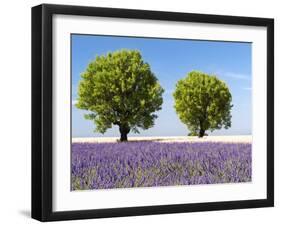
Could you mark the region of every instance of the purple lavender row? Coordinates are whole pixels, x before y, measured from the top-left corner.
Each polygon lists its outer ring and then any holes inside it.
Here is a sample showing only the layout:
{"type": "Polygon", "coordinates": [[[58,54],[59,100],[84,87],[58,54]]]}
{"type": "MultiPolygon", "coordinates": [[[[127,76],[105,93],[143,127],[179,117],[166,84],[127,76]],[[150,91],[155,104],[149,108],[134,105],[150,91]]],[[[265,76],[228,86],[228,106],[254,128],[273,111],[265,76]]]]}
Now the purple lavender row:
{"type": "Polygon", "coordinates": [[[251,151],[251,144],[235,143],[214,143],[210,142],[190,143],[130,142],[124,143],[72,143],[72,190],[102,189],[119,188],[165,186],[183,185],[206,184],[228,183],[251,182],[251,166],[252,162],[251,151]]]}

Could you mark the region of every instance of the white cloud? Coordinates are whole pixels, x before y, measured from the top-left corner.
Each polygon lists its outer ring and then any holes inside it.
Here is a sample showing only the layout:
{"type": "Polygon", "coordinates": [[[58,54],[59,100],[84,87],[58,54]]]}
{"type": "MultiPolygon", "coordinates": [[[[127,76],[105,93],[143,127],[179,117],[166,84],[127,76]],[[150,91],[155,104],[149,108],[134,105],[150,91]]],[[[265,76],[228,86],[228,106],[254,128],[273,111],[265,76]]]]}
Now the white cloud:
{"type": "Polygon", "coordinates": [[[227,72],[229,73],[224,73],[225,76],[231,78],[238,80],[250,80],[251,78],[251,76],[250,75],[237,73],[227,72]]]}
{"type": "Polygon", "coordinates": [[[72,100],[72,105],[74,105],[79,101],[76,100],[72,100]]]}
{"type": "Polygon", "coordinates": [[[165,90],[165,94],[172,94],[174,91],[175,90],[169,89],[167,90],[165,90]]]}

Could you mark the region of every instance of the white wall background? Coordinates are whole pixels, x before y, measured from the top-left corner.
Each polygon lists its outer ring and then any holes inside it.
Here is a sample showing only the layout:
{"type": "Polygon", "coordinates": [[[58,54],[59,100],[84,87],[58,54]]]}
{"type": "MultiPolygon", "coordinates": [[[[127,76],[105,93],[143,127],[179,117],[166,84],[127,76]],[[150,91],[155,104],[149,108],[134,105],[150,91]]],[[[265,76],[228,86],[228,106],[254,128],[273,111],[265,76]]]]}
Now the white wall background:
{"type": "MultiPolygon", "coordinates": [[[[0,63],[0,98],[1,102],[0,123],[1,156],[0,161],[0,225],[38,225],[38,222],[30,218],[30,198],[31,181],[30,177],[31,157],[31,85],[31,7],[44,2],[35,0],[19,1],[1,1],[0,18],[0,63]]],[[[52,223],[63,225],[145,225],[174,225],[178,224],[201,225],[258,225],[273,224],[280,219],[279,214],[281,210],[281,166],[277,163],[280,158],[281,140],[281,114],[281,90],[278,85],[281,81],[280,77],[281,67],[278,63],[281,59],[281,20],[280,7],[277,0],[256,1],[234,0],[229,1],[221,0],[204,1],[200,0],[172,0],[168,1],[158,0],[91,0],[62,0],[58,1],[46,1],[45,3],[65,4],[142,9],[199,13],[219,14],[243,16],[266,17],[275,18],[275,116],[275,187],[276,193],[275,208],[270,208],[192,213],[119,218],[61,222],[52,223]]]]}

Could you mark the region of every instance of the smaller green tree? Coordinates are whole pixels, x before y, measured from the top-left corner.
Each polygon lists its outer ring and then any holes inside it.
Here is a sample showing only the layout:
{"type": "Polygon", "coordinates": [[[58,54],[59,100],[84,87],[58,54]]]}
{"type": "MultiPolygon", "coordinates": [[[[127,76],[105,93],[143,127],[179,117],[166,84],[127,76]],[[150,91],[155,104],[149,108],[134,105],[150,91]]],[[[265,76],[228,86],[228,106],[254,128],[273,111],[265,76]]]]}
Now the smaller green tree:
{"type": "Polygon", "coordinates": [[[192,71],[185,77],[177,82],[175,91],[173,94],[175,102],[174,106],[179,118],[189,129],[191,135],[197,135],[202,138],[207,130],[213,131],[216,129],[220,129],[223,127],[227,130],[231,125],[231,108],[234,106],[231,104],[232,98],[230,91],[225,82],[221,81],[215,76],[210,75],[197,71],[192,71]]]}
{"type": "Polygon", "coordinates": [[[160,85],[156,77],[151,70],[149,64],[143,61],[142,57],[139,51],[133,50],[120,50],[100,56],[97,56],[95,60],[90,63],[84,73],[82,73],[78,91],[78,102],[75,107],[89,111],[84,118],[91,120],[95,123],[97,132],[104,133],[114,125],[119,126],[120,136],[120,141],[127,141],[127,134],[131,131],[138,133],[140,128],[145,130],[152,127],[157,116],[155,112],[160,110],[163,101],[162,97],[163,89],[160,85]]]}

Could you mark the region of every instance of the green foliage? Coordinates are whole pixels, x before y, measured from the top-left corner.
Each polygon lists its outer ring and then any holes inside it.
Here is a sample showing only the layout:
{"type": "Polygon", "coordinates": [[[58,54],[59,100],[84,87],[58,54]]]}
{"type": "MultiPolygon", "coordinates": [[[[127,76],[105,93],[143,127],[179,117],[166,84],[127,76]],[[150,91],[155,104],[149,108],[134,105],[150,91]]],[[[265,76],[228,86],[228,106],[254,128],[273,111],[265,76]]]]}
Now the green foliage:
{"type": "Polygon", "coordinates": [[[86,119],[93,120],[96,126],[96,131],[103,133],[114,125],[118,125],[121,136],[121,141],[127,140],[127,134],[131,131],[138,133],[140,128],[147,129],[152,127],[157,116],[154,112],[160,110],[163,101],[162,96],[163,90],[154,74],[151,71],[149,64],[144,62],[139,51],[133,50],[122,50],[96,57],[88,66],[85,72],[81,76],[82,78],[79,84],[78,93],[78,102],[75,107],[89,111],[85,116],[86,119]]]}
{"type": "Polygon", "coordinates": [[[216,129],[227,128],[231,127],[231,109],[233,105],[231,104],[232,98],[231,94],[226,84],[215,76],[210,75],[197,71],[192,71],[184,78],[178,81],[175,92],[173,94],[175,100],[175,104],[174,106],[181,121],[187,126],[190,131],[190,135],[197,135],[200,137],[204,137],[206,129],[212,131],[216,129]]]}

